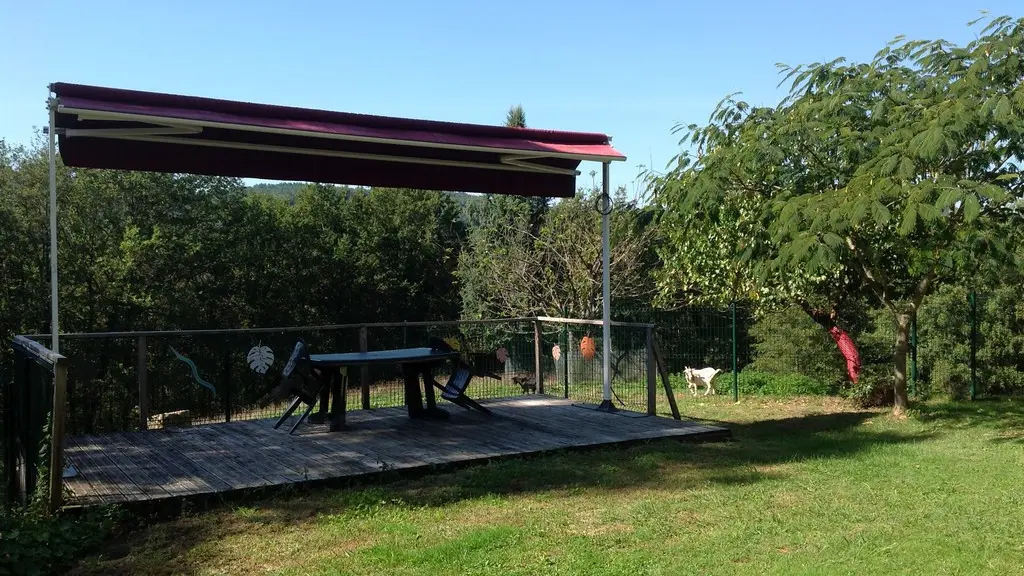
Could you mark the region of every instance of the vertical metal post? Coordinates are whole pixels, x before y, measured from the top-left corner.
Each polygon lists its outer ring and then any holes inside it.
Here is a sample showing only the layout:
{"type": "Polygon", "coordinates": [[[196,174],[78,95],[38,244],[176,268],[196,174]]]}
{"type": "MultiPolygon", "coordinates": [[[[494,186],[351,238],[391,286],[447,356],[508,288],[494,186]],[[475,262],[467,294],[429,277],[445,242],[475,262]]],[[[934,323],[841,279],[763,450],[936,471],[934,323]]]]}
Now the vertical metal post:
{"type": "Polygon", "coordinates": [[[915,310],[911,320],[911,330],[910,334],[911,344],[911,384],[910,391],[911,395],[917,395],[917,315],[917,311],[915,310]]]}
{"type": "MultiPolygon", "coordinates": [[[[360,368],[361,404],[363,409],[370,409],[370,389],[369,366],[365,365],[360,368]]],[[[368,340],[367,327],[364,325],[359,328],[359,348],[360,352],[364,353],[368,351],[368,340]]],[[[343,389],[342,394],[347,393],[343,389]]]]}
{"type": "Polygon", "coordinates": [[[655,364],[654,341],[654,331],[653,326],[646,327],[646,361],[647,383],[647,415],[656,415],[656,398],[657,376],[657,369],[655,364]]]}
{"type": "Polygon", "coordinates": [[[610,284],[610,216],[611,208],[610,185],[610,163],[605,161],[602,165],[602,260],[603,277],[602,282],[603,310],[602,326],[603,344],[603,394],[600,408],[607,411],[616,411],[612,402],[611,387],[611,311],[610,284]]]}
{"type": "Polygon", "coordinates": [[[738,402],[738,369],[737,346],[737,313],[735,300],[730,304],[731,312],[732,368],[732,374],[733,378],[732,385],[733,402],[738,402]]]}
{"type": "Polygon", "coordinates": [[[544,394],[544,380],[542,370],[542,352],[541,329],[541,323],[539,319],[534,319],[534,343],[535,365],[536,393],[540,394],[544,394]]]}
{"type": "Polygon", "coordinates": [[[63,450],[64,446],[67,373],[67,362],[65,358],[59,356],[53,368],[53,399],[52,418],[50,430],[51,434],[49,493],[49,510],[54,513],[61,505],[63,497],[63,480],[64,465],[63,450]]]}
{"type": "Polygon", "coordinates": [[[969,294],[971,324],[970,343],[970,368],[971,372],[970,391],[970,400],[976,400],[977,366],[977,343],[978,329],[977,306],[976,292],[972,291],[969,294]]]}
{"type": "Polygon", "coordinates": [[[50,261],[51,307],[51,350],[55,353],[59,353],[58,290],[57,208],[56,175],[56,143],[55,126],[56,100],[51,98],[49,104],[48,152],[49,186],[50,261]]]}
{"type": "Polygon", "coordinates": [[[223,407],[225,419],[225,422],[230,422],[232,417],[233,407],[232,391],[233,385],[231,365],[232,367],[232,360],[231,355],[232,349],[230,337],[224,350],[223,356],[224,376],[223,374],[224,403],[223,407]]]}
{"type": "Polygon", "coordinates": [[[570,347],[569,345],[570,337],[568,325],[563,325],[563,331],[561,354],[561,358],[563,366],[563,376],[564,396],[565,400],[569,398],[569,351],[570,347]]]}
{"type": "Polygon", "coordinates": [[[142,335],[137,337],[137,355],[136,366],[138,385],[138,394],[140,426],[140,430],[144,430],[148,429],[149,408],[148,373],[147,346],[147,341],[146,336],[142,335]]]}

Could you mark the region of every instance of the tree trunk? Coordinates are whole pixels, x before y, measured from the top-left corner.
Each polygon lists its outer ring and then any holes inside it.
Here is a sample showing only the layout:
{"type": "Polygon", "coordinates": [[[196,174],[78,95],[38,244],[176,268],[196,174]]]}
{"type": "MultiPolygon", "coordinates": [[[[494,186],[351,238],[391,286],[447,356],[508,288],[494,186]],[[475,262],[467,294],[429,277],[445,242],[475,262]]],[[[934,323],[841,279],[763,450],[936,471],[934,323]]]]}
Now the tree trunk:
{"type": "Polygon", "coordinates": [[[894,356],[894,370],[895,374],[894,389],[894,414],[901,415],[909,408],[909,402],[907,390],[907,357],[909,350],[909,338],[911,319],[909,314],[902,313],[897,315],[896,342],[894,356]]]}

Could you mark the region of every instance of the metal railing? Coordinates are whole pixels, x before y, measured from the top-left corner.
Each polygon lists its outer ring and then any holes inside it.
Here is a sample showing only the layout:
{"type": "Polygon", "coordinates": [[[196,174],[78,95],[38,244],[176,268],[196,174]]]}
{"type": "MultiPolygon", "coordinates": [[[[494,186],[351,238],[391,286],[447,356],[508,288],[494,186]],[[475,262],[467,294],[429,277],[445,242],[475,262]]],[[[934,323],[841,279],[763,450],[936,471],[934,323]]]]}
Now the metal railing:
{"type": "MultiPolygon", "coordinates": [[[[36,490],[37,479],[48,473],[48,496],[51,509],[59,508],[63,494],[63,445],[66,437],[280,416],[290,398],[271,403],[265,400],[298,337],[304,339],[313,353],[362,351],[427,345],[432,338],[442,338],[457,346],[479,375],[470,386],[469,395],[481,399],[527,394],[550,394],[585,403],[598,403],[602,400],[601,321],[540,317],[492,320],[358,324],[247,329],[193,330],[63,334],[60,341],[64,355],[55,354],[43,345],[49,335],[17,336],[11,344],[15,352],[14,377],[4,384],[4,447],[7,494],[22,502],[36,490]]],[[[627,409],[655,414],[657,391],[653,324],[612,322],[612,386],[615,403],[627,409]]],[[[350,408],[365,409],[402,405],[404,400],[398,367],[365,367],[346,391],[350,408]]]]}
{"type": "MultiPolygon", "coordinates": [[[[297,338],[303,338],[313,353],[362,351],[427,345],[431,337],[454,341],[482,376],[473,381],[471,394],[482,399],[529,393],[549,393],[584,402],[600,402],[602,386],[600,321],[545,317],[431,322],[402,322],[240,329],[81,333],[62,334],[61,347],[68,359],[67,432],[73,435],[139,430],[162,426],[165,420],[195,424],[275,417],[284,412],[286,401],[268,404],[266,397],[297,338]],[[581,352],[580,346],[589,335],[596,344],[593,357],[581,352]]],[[[612,376],[615,401],[623,407],[653,413],[648,343],[654,324],[614,322],[612,326],[613,355],[612,376]]],[[[349,407],[366,409],[403,405],[401,379],[396,367],[363,367],[347,388],[349,407]]],[[[34,335],[27,338],[45,342],[49,335],[34,335]]]]}
{"type": "Polygon", "coordinates": [[[53,511],[60,507],[63,495],[63,451],[65,432],[66,391],[68,367],[67,358],[28,338],[16,336],[11,343],[14,353],[13,379],[4,383],[4,476],[5,491],[9,499],[24,503],[37,492],[41,468],[48,465],[49,475],[44,495],[49,509],[53,511]]]}

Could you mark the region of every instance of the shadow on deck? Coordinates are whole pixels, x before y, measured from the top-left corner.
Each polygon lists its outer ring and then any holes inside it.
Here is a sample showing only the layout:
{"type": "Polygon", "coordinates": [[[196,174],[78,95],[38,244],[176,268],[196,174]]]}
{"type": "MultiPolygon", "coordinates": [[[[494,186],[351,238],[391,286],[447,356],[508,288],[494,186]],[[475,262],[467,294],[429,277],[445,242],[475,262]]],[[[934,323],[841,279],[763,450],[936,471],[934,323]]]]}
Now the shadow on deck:
{"type": "Polygon", "coordinates": [[[68,438],[66,457],[79,473],[64,481],[70,493],[66,505],[75,506],[162,500],[340,479],[362,479],[392,471],[405,472],[557,450],[624,444],[660,438],[675,438],[688,441],[716,441],[731,437],[727,428],[626,412],[610,414],[574,405],[570,401],[546,396],[531,395],[481,401],[494,412],[493,417],[447,405],[451,418],[445,421],[409,420],[403,407],[352,411],[347,415],[348,429],[330,433],[324,425],[302,424],[293,436],[287,434],[290,422],[274,431],[273,419],[239,421],[182,428],[68,438]]]}

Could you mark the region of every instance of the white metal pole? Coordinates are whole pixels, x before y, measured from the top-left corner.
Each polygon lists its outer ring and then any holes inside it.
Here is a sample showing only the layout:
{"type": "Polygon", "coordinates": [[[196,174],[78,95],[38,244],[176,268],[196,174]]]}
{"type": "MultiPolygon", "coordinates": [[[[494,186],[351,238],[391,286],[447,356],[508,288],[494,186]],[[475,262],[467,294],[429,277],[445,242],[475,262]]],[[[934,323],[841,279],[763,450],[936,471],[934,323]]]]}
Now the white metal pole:
{"type": "Polygon", "coordinates": [[[603,341],[603,396],[602,407],[609,410],[614,410],[611,398],[611,317],[610,278],[610,216],[611,208],[610,185],[610,163],[605,161],[602,166],[602,239],[603,289],[603,317],[602,321],[603,341]]]}
{"type": "Polygon", "coordinates": [[[59,347],[58,336],[59,332],[58,315],[58,273],[57,250],[57,203],[56,180],[56,162],[55,119],[56,103],[52,98],[49,102],[49,127],[48,131],[49,147],[49,188],[50,204],[49,208],[50,226],[50,266],[51,302],[51,329],[52,333],[51,348],[53,352],[59,353],[59,347]]]}

